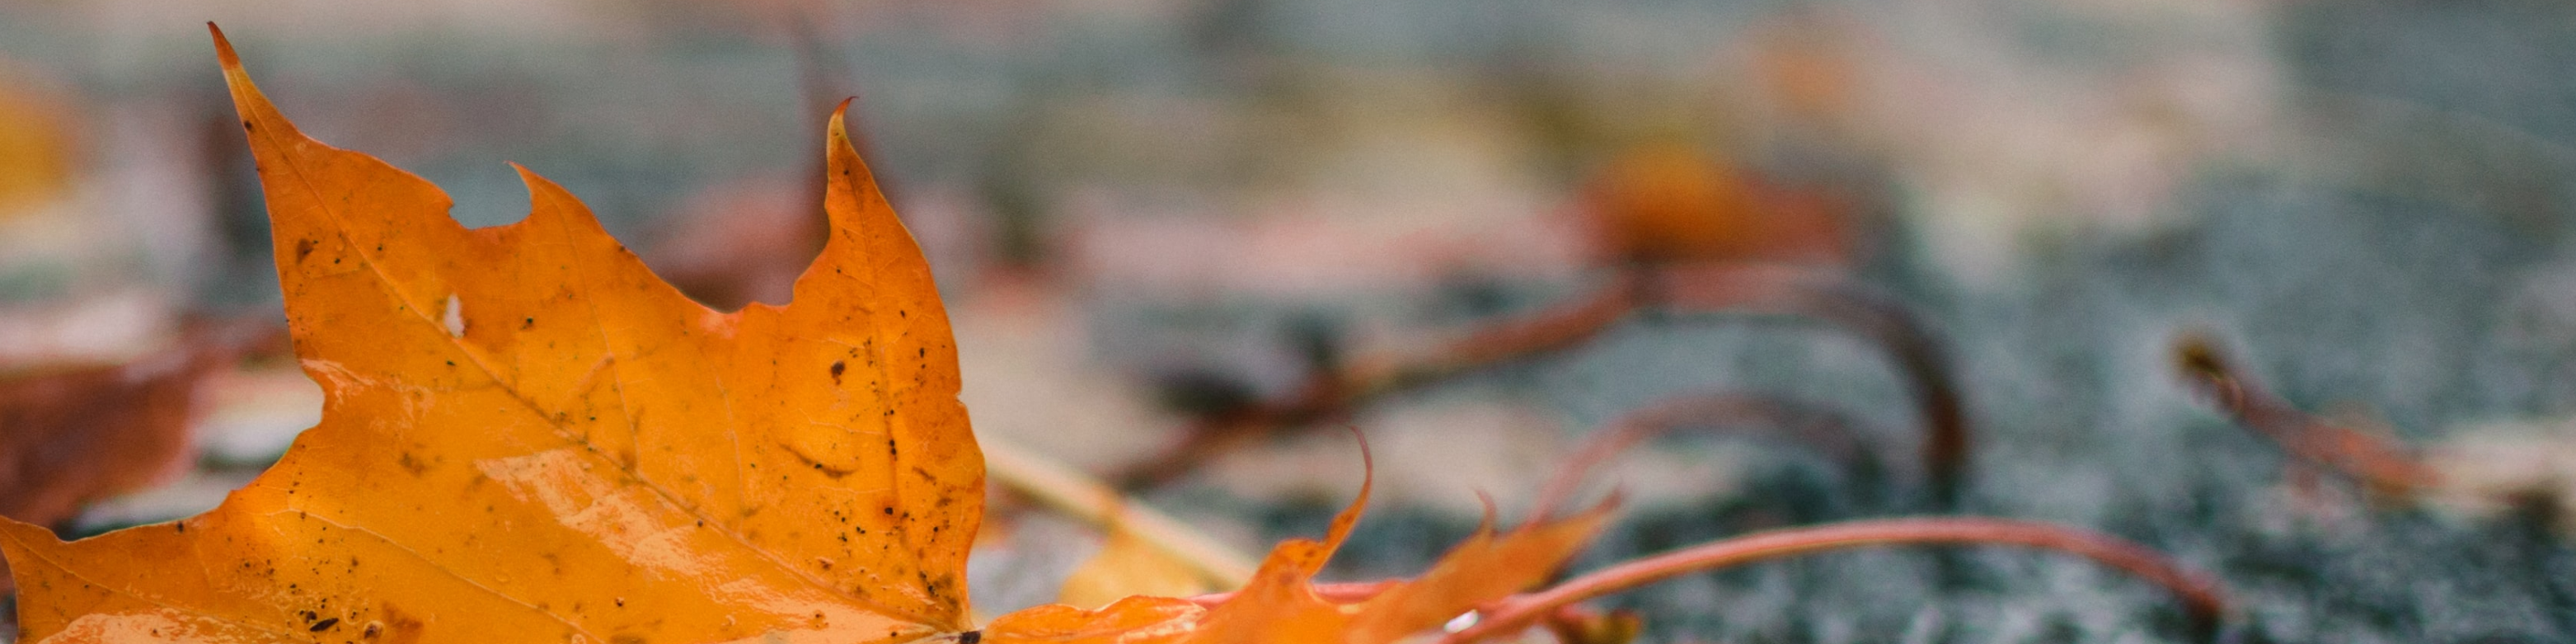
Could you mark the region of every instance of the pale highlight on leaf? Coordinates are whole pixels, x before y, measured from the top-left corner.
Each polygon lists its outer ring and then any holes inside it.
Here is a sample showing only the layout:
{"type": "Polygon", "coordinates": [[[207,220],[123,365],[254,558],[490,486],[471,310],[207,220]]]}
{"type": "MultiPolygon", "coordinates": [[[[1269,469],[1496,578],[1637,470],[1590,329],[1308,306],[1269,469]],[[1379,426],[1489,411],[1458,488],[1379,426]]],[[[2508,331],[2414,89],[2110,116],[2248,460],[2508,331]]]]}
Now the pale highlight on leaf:
{"type": "Polygon", "coordinates": [[[22,635],[29,642],[177,641],[588,642],[889,641],[966,629],[963,563],[981,513],[983,469],[961,404],[952,336],[925,261],[859,161],[836,114],[827,146],[832,237],[787,304],[719,314],[688,300],[649,272],[560,187],[524,170],[533,212],[518,224],[469,231],[447,216],[448,198],[431,184],[373,158],[306,138],[255,88],[218,32],[219,55],[263,177],[291,328],[305,369],[327,392],[324,417],[275,467],[206,515],[63,544],[35,526],[0,525],[0,541],[19,583],[22,635]]]}

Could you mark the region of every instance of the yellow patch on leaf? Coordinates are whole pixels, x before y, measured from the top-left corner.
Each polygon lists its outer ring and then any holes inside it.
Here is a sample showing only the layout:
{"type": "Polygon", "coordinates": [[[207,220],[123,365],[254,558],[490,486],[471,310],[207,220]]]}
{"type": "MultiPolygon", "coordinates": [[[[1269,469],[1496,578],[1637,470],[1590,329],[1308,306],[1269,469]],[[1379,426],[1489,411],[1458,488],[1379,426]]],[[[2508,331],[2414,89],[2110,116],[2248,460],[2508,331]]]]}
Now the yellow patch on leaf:
{"type": "Polygon", "coordinates": [[[1597,528],[1601,513],[1473,540],[1423,577],[1361,603],[1333,603],[1316,594],[1311,581],[1356,521],[1367,494],[1336,520],[1327,540],[1282,543],[1247,588],[1211,608],[1187,599],[1133,597],[1096,610],[1050,605],[1004,616],[980,633],[967,624],[964,564],[981,514],[985,467],[961,404],[953,337],[925,260],[858,158],[836,113],[827,143],[829,242],[783,305],[716,313],[679,294],[609,236],[572,195],[523,168],[533,212],[519,224],[468,230],[447,216],[449,198],[429,183],[364,154],[333,148],[304,136],[256,89],[218,32],[218,51],[266,190],[290,327],[305,371],[326,391],[324,415],[272,469],[204,515],[64,544],[39,526],[0,521],[0,545],[18,581],[21,634],[27,642],[595,642],[616,643],[984,641],[997,642],[1387,642],[1539,582],[1597,528]]]}
{"type": "Polygon", "coordinates": [[[1058,603],[1076,606],[1104,606],[1117,600],[1137,595],[1188,596],[1212,591],[1199,570],[1172,556],[1130,530],[1113,515],[1100,551],[1068,575],[1058,594],[1058,603]]]}

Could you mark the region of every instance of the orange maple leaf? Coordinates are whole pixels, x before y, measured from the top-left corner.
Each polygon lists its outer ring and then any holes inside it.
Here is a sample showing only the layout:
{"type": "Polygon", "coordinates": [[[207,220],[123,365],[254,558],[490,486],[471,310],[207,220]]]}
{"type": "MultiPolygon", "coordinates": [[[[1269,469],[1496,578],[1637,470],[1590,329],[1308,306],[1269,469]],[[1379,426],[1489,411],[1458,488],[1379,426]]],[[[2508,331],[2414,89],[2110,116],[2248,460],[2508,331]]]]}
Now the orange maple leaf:
{"type": "Polygon", "coordinates": [[[63,543],[38,526],[0,522],[0,543],[19,583],[22,636],[34,642],[825,642],[952,640],[963,642],[1388,642],[1539,582],[1593,533],[1603,512],[1475,538],[1423,576],[1356,603],[1326,600],[1310,581],[1356,521],[1366,490],[1323,540],[1281,544],[1248,587],[1222,601],[1134,597],[1095,611],[1053,605],[1004,616],[984,631],[969,625],[963,568],[983,507],[984,465],[961,404],[953,337],[925,260],[854,152],[839,113],[829,123],[826,204],[833,233],[818,260],[795,282],[792,303],[718,314],[690,300],[653,275],[562,188],[521,168],[534,203],[524,222],[469,230],[447,217],[448,197],[425,181],[364,154],[329,147],[303,135],[259,93],[218,31],[218,53],[262,175],[292,335],[305,370],[327,392],[323,418],[274,467],[205,515],[63,543]]]}

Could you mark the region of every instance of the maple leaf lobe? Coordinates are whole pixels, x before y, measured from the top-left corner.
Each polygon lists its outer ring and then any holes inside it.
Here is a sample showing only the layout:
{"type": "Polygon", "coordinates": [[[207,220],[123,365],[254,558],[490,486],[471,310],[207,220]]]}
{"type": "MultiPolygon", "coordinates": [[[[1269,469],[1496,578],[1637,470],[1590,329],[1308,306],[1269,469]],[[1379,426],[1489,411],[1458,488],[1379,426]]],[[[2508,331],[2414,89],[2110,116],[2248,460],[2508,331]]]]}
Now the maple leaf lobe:
{"type": "Polygon", "coordinates": [[[963,562],[981,513],[982,463],[960,404],[953,343],[926,262],[850,147],[838,113],[827,142],[827,209],[835,234],[788,304],[718,314],[679,295],[618,244],[567,191],[522,167],[532,212],[519,224],[467,230],[446,215],[450,200],[433,185],[371,157],[308,139],[261,95],[218,30],[214,39],[268,195],[290,325],[305,369],[326,391],[325,417],[271,470],[204,516],[64,544],[31,525],[0,526],[0,546],[29,590],[20,611],[29,641],[171,640],[302,641],[314,633],[355,631],[396,641],[724,641],[755,637],[889,640],[963,629],[963,562]],[[847,364],[845,378],[821,378],[825,363],[847,364]]]}

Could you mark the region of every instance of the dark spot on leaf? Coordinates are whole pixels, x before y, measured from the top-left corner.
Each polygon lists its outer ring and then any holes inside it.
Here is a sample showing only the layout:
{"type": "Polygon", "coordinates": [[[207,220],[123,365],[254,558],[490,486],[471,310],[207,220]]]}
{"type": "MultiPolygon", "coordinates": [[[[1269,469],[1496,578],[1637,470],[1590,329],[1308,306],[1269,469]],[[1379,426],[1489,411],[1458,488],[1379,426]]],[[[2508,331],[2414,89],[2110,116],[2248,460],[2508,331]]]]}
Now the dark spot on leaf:
{"type": "Polygon", "coordinates": [[[829,373],[836,386],[841,382],[841,377],[845,370],[845,363],[842,361],[836,361],[829,366],[829,373]]]}
{"type": "Polygon", "coordinates": [[[329,629],[337,624],[340,620],[337,618],[326,618],[315,623],[307,629],[311,632],[320,632],[329,629]]]}
{"type": "Polygon", "coordinates": [[[307,258],[313,251],[317,245],[315,240],[307,238],[298,240],[295,247],[296,261],[299,263],[307,258]]]}

